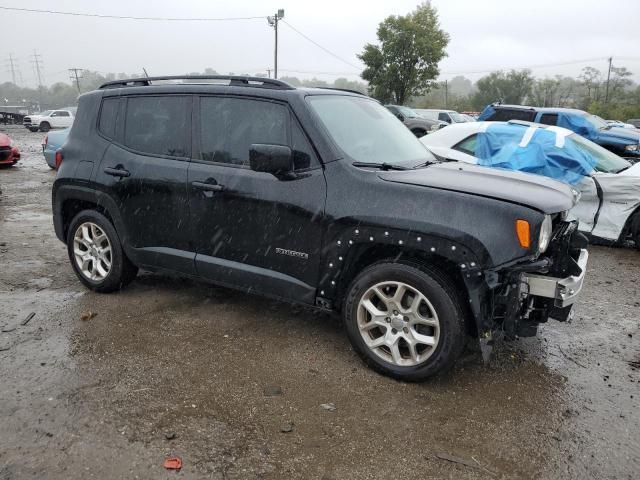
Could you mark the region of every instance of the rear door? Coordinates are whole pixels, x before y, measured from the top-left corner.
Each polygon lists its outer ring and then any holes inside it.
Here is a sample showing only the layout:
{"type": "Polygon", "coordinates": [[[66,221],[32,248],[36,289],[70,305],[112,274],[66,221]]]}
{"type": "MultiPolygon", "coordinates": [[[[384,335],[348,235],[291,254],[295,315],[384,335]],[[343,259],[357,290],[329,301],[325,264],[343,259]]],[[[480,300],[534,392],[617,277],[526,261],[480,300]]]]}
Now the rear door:
{"type": "Polygon", "coordinates": [[[197,251],[196,267],[199,274],[218,282],[266,294],[310,303],[314,302],[323,232],[326,185],[322,167],[308,139],[287,104],[254,98],[219,96],[202,96],[196,109],[196,119],[194,155],[189,168],[189,197],[192,237],[197,251]],[[277,178],[272,174],[252,171],[249,167],[249,149],[255,143],[287,145],[294,151],[295,173],[287,178],[277,178]]]}
{"type": "Polygon", "coordinates": [[[111,140],[102,160],[95,179],[100,188],[115,201],[124,226],[124,241],[128,253],[136,263],[148,266],[166,268],[187,273],[194,273],[194,253],[189,244],[187,181],[188,162],[190,155],[191,108],[192,97],[183,95],[166,95],[160,96],[147,95],[126,97],[121,100],[116,97],[103,99],[98,128],[103,136],[111,140]]]}
{"type": "Polygon", "coordinates": [[[55,128],[64,128],[72,125],[72,118],[69,111],[55,111],[50,115],[51,126],[55,128]]]}

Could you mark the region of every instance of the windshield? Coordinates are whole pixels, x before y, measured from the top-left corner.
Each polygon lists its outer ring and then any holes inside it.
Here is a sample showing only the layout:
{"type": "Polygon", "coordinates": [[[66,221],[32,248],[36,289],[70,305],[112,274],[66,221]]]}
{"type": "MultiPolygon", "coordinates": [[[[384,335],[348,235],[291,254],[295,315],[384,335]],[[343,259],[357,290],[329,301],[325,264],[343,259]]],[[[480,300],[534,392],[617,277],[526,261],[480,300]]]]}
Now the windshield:
{"type": "Polygon", "coordinates": [[[589,115],[589,114],[584,117],[596,128],[599,129],[606,129],[610,127],[603,119],[595,115],[589,115]]]}
{"type": "Polygon", "coordinates": [[[415,111],[408,107],[402,106],[398,106],[396,107],[405,117],[410,118],[416,118],[420,116],[415,112],[415,111]]]}
{"type": "Polygon", "coordinates": [[[40,113],[34,115],[45,116],[49,116],[52,112],[52,110],[47,110],[40,113]]]}
{"type": "Polygon", "coordinates": [[[460,114],[456,112],[448,112],[450,116],[454,123],[465,123],[469,120],[466,119],[460,114]]]}
{"type": "Polygon", "coordinates": [[[631,163],[627,161],[615,154],[577,134],[571,134],[569,137],[576,145],[580,150],[596,159],[596,163],[595,168],[597,172],[610,173],[618,173],[630,167],[631,163]]]}
{"type": "Polygon", "coordinates": [[[391,112],[373,100],[363,97],[354,97],[342,95],[319,95],[307,97],[308,101],[314,111],[318,116],[332,138],[345,155],[356,161],[366,162],[413,165],[436,160],[433,156],[411,131],[404,126],[391,112]]]}

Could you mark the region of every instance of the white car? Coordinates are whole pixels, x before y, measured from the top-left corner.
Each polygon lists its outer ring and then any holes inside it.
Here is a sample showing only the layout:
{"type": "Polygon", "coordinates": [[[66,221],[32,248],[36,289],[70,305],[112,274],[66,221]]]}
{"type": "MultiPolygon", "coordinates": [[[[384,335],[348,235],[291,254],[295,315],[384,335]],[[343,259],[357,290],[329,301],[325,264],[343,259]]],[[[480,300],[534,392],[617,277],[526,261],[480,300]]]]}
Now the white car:
{"type": "Polygon", "coordinates": [[[429,119],[442,121],[448,123],[446,124],[451,124],[468,122],[470,121],[457,112],[452,110],[434,109],[412,109],[424,117],[429,119]]]}
{"type": "Polygon", "coordinates": [[[23,126],[33,132],[39,131],[43,132],[47,132],[52,129],[59,128],[66,128],[72,126],[75,118],[75,109],[69,108],[70,109],[48,110],[37,114],[25,116],[23,120],[23,126]]]}
{"type": "Polygon", "coordinates": [[[570,144],[596,163],[590,174],[578,176],[579,180],[574,187],[581,192],[581,199],[571,211],[570,216],[579,220],[579,230],[596,237],[613,241],[624,241],[630,237],[634,240],[636,247],[640,248],[640,162],[634,165],[600,146],[569,130],[560,127],[514,121],[510,122],[482,122],[455,124],[421,138],[421,142],[438,157],[474,164],[484,164],[476,156],[476,147],[479,136],[485,134],[491,125],[502,124],[519,125],[521,134],[517,146],[512,143],[511,148],[515,149],[535,140],[534,133],[536,129],[546,129],[556,134],[556,147],[562,148],[567,138],[571,140],[570,144]]]}

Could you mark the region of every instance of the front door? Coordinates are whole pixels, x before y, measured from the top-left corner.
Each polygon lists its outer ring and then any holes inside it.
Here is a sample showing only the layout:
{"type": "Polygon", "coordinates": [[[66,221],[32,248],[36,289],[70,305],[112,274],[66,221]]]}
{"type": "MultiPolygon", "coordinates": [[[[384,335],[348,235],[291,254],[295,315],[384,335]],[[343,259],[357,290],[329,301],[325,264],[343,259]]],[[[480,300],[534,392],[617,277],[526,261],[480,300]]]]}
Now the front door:
{"type": "Polygon", "coordinates": [[[196,268],[199,274],[220,283],[279,297],[314,303],[317,283],[324,215],[326,184],[322,168],[307,138],[286,104],[263,100],[232,97],[202,96],[196,109],[195,150],[188,174],[191,233],[196,251],[196,268]],[[252,171],[249,167],[249,148],[254,143],[286,145],[293,149],[296,173],[288,178],[277,178],[272,174],[252,171]]]}

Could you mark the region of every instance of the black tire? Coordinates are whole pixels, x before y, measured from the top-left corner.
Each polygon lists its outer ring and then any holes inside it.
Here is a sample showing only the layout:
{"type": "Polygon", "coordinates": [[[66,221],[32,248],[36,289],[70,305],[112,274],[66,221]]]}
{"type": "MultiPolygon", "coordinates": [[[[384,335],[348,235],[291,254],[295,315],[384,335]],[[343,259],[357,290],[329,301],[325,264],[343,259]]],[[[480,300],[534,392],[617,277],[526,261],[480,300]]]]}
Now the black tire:
{"type": "Polygon", "coordinates": [[[39,131],[47,133],[46,132],[50,131],[51,127],[49,123],[47,122],[42,122],[39,127],[39,131]]]}
{"type": "Polygon", "coordinates": [[[83,210],[76,215],[72,221],[67,233],[67,245],[68,255],[73,269],[81,282],[90,289],[102,293],[107,293],[119,290],[131,282],[137,276],[138,268],[131,263],[124,253],[121,246],[120,240],[115,229],[109,220],[102,214],[93,210],[83,210]],[[86,222],[90,222],[98,226],[106,235],[111,246],[111,267],[106,276],[101,280],[97,281],[89,278],[83,274],[76,262],[74,251],[74,237],[78,229],[86,222]]]}
{"type": "Polygon", "coordinates": [[[39,131],[39,128],[37,127],[30,127],[29,130],[30,132],[34,133],[39,131]]]}
{"type": "Polygon", "coordinates": [[[344,301],[343,316],[348,336],[355,350],[369,367],[382,374],[404,381],[417,382],[448,371],[462,353],[466,339],[465,317],[460,298],[455,288],[448,278],[437,270],[426,266],[401,263],[394,263],[390,259],[372,265],[361,272],[351,283],[344,301]],[[357,312],[360,300],[372,286],[387,281],[404,283],[416,289],[426,297],[433,307],[439,319],[439,339],[433,351],[423,362],[413,366],[400,366],[384,360],[367,346],[358,327],[357,312]]]}
{"type": "Polygon", "coordinates": [[[427,132],[425,130],[421,129],[413,129],[412,132],[417,138],[420,138],[426,135],[427,132]]]}
{"type": "Polygon", "coordinates": [[[630,229],[631,235],[637,249],[640,250],[640,212],[637,212],[634,216],[631,221],[630,229]]]}

